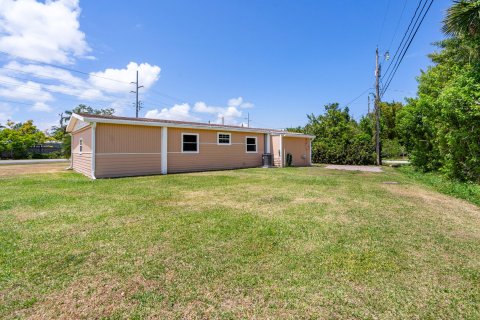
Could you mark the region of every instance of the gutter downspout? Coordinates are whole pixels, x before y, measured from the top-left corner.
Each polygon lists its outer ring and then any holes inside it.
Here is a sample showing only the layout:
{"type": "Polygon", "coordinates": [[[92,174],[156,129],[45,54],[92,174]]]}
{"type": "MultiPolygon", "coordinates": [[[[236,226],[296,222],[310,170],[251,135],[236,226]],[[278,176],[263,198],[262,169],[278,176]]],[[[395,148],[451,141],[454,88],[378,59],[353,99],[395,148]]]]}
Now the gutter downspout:
{"type": "Polygon", "coordinates": [[[95,163],[96,157],[96,122],[92,123],[92,151],[91,156],[92,154],[91,163],[91,177],[92,179],[96,179],[95,174],[95,169],[96,161],[95,163]]]}
{"type": "Polygon", "coordinates": [[[168,167],[168,161],[167,163],[168,157],[168,127],[162,127],[161,134],[161,174],[165,175],[166,173],[167,175],[168,167]]]}

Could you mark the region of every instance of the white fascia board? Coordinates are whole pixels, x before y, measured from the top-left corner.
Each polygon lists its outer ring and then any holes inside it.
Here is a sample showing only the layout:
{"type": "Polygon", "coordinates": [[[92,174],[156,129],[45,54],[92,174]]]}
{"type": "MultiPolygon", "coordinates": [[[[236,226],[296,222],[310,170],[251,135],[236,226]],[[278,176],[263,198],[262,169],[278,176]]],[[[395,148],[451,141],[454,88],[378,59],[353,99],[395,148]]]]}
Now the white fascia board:
{"type": "Polygon", "coordinates": [[[72,114],[66,128],[66,132],[73,132],[75,125],[77,121],[88,122],[86,121],[85,121],[84,117],[81,116],[77,114],[73,113],[72,114]]]}
{"type": "Polygon", "coordinates": [[[144,126],[167,127],[173,127],[194,129],[205,130],[224,131],[241,132],[262,133],[260,134],[268,133],[268,131],[246,130],[241,128],[221,127],[214,127],[206,125],[179,124],[172,123],[158,122],[136,121],[132,120],[110,119],[93,118],[83,117],[84,121],[89,122],[101,123],[114,124],[137,125],[144,126]]]}
{"type": "Polygon", "coordinates": [[[282,136],[292,138],[308,138],[313,139],[317,136],[313,135],[301,134],[297,134],[279,133],[274,133],[271,135],[276,136],[282,136]]]}

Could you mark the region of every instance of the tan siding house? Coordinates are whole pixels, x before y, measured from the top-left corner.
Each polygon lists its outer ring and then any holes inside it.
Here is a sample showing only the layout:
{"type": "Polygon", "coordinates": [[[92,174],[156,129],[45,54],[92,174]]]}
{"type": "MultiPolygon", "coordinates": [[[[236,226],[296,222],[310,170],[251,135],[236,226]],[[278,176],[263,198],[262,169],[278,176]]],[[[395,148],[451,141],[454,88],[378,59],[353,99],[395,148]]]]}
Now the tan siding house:
{"type": "Polygon", "coordinates": [[[258,167],[263,166],[262,156],[266,153],[272,154],[273,163],[267,164],[279,167],[285,166],[285,155],[291,152],[294,166],[311,166],[310,146],[311,136],[283,131],[176,121],[81,114],[73,114],[67,128],[72,136],[72,169],[92,178],[102,178],[159,174],[258,167]]]}

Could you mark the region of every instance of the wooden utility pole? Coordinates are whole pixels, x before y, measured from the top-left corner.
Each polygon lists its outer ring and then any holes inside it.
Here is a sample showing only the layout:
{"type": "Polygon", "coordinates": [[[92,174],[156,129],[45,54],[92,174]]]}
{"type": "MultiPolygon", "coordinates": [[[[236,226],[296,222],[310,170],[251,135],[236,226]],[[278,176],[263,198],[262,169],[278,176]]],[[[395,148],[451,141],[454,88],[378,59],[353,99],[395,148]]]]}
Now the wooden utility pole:
{"type": "Polygon", "coordinates": [[[247,113],[247,117],[245,118],[247,121],[247,126],[249,129],[251,120],[249,114],[250,113],[247,113]]]}
{"type": "Polygon", "coordinates": [[[375,87],[376,91],[374,104],[375,112],[376,128],[375,132],[376,154],[376,161],[377,165],[382,165],[381,149],[380,132],[380,84],[381,68],[379,62],[379,52],[377,46],[376,51],[376,67],[375,72],[376,82],[375,87]]]}
{"type": "Polygon", "coordinates": [[[139,86],[139,74],[137,69],[136,76],[136,82],[132,82],[130,83],[135,84],[136,88],[136,90],[135,91],[131,91],[131,93],[135,93],[136,95],[136,104],[135,102],[136,110],[136,118],[138,118],[139,114],[140,107],[139,100],[139,95],[138,95],[140,87],[141,88],[143,88],[143,86],[139,86]]]}

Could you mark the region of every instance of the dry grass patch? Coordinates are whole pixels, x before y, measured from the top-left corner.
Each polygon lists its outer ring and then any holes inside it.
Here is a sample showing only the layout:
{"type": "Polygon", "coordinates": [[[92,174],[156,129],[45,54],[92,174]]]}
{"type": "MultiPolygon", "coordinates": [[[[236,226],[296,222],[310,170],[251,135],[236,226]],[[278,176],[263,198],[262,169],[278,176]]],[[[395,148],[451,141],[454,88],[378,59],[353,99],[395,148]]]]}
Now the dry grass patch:
{"type": "Polygon", "coordinates": [[[45,174],[64,172],[69,165],[66,161],[65,163],[59,163],[37,164],[30,164],[8,165],[0,165],[0,177],[10,177],[19,175],[38,174],[40,173],[45,174]]]}

